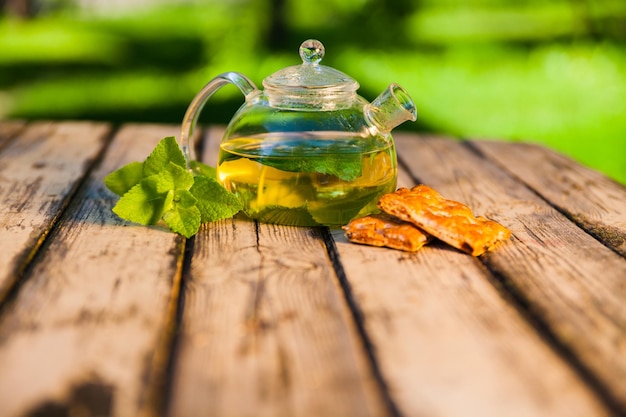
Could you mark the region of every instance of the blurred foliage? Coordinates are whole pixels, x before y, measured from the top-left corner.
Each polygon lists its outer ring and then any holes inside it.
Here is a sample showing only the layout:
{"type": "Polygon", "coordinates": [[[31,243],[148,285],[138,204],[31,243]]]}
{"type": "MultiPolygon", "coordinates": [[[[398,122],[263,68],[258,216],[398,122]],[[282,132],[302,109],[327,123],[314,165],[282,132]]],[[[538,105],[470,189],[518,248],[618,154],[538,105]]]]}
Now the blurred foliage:
{"type": "MultiPolygon", "coordinates": [[[[405,124],[401,128],[427,130],[457,136],[542,142],[626,184],[626,3],[622,0],[469,0],[258,0],[152,1],[154,8],[145,0],[131,9],[127,2],[110,2],[59,0],[0,0],[5,7],[0,19],[0,117],[31,119],[79,119],[179,123],[191,98],[210,79],[223,71],[242,71],[259,85],[264,77],[283,67],[300,63],[297,49],[303,39],[318,38],[327,46],[323,63],[344,71],[361,82],[360,94],[371,100],[391,82],[398,82],[410,91],[421,115],[418,124],[405,124]],[[105,4],[100,9],[88,5],[105,4]],[[22,10],[17,17],[11,10],[22,10]]],[[[201,122],[226,123],[243,100],[235,87],[228,87],[216,93],[203,112],[201,122]]]]}

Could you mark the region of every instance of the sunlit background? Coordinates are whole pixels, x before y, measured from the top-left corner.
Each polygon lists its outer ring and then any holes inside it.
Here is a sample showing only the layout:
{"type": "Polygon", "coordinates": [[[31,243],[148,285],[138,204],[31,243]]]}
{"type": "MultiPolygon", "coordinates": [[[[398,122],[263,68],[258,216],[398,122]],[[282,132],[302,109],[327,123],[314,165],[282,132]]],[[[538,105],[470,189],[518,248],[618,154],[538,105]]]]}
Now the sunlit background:
{"type": "MultiPolygon", "coordinates": [[[[205,82],[223,71],[242,71],[260,86],[263,78],[282,67],[299,63],[298,48],[303,39],[317,38],[327,46],[323,63],[349,74],[361,83],[360,94],[370,100],[392,81],[401,84],[411,93],[418,107],[420,122],[401,126],[405,129],[424,130],[466,138],[536,141],[560,151],[626,184],[626,0],[312,0],[47,0],[0,0],[0,119],[72,119],[180,123],[188,103],[205,82]]],[[[243,100],[234,86],[218,91],[202,114],[202,122],[226,123],[243,100]]]]}

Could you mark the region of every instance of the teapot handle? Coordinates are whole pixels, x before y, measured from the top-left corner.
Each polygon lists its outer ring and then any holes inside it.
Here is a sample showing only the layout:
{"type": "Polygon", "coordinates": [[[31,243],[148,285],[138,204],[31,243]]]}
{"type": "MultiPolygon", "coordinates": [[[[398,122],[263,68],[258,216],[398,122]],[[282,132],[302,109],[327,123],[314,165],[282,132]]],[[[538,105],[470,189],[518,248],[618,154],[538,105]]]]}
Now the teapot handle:
{"type": "Polygon", "coordinates": [[[191,102],[183,118],[181,132],[179,139],[179,144],[185,157],[188,169],[190,169],[190,162],[195,159],[194,148],[189,142],[194,130],[201,111],[205,104],[212,95],[216,91],[223,86],[230,83],[238,87],[246,98],[257,89],[254,83],[244,75],[237,72],[227,72],[217,76],[207,83],[197,94],[191,102]]]}

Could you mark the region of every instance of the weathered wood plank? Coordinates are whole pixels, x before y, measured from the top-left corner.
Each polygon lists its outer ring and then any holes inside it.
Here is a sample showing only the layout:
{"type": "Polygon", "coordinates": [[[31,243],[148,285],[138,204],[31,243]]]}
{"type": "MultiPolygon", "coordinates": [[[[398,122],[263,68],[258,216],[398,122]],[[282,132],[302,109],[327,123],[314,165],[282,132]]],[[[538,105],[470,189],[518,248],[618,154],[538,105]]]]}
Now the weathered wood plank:
{"type": "MultiPolygon", "coordinates": [[[[106,136],[110,130],[109,125],[81,122],[69,123],[35,123],[8,144],[0,154],[0,254],[0,304],[2,302],[42,242],[80,181],[84,176],[91,163],[102,150],[106,136]]],[[[19,127],[3,123],[3,132],[18,133],[19,127]]]]}
{"type": "MultiPolygon", "coordinates": [[[[478,260],[441,244],[432,244],[413,254],[393,250],[352,244],[347,241],[342,231],[334,230],[333,237],[355,301],[363,317],[365,329],[374,349],[378,366],[401,415],[474,416],[600,416],[609,414],[602,404],[569,367],[542,339],[493,284],[495,280],[478,260]]],[[[400,171],[399,186],[411,187],[416,184],[405,171],[400,171]]],[[[399,151],[407,158],[413,160],[413,155],[399,145],[399,151]]]]}
{"type": "Polygon", "coordinates": [[[530,187],[591,234],[623,256],[626,256],[626,187],[613,181],[602,174],[579,164],[567,157],[542,146],[528,143],[508,143],[493,141],[472,141],[471,144],[493,161],[530,187]]]}
{"type": "Polygon", "coordinates": [[[485,255],[481,258],[528,307],[531,313],[547,326],[564,347],[575,355],[584,367],[591,372],[607,392],[609,397],[626,409],[626,339],[626,310],[624,302],[626,298],[626,260],[587,234],[539,197],[491,163],[455,141],[430,138],[398,137],[398,147],[414,177],[440,191],[444,196],[468,203],[476,213],[495,219],[511,229],[513,233],[511,240],[496,251],[485,255]]]}
{"type": "Polygon", "coordinates": [[[477,260],[440,244],[431,244],[413,255],[388,249],[366,247],[349,243],[340,231],[334,231],[333,236],[355,300],[364,318],[364,325],[375,351],[378,366],[401,415],[474,416],[563,416],[604,416],[611,415],[561,358],[552,351],[507,301],[502,298],[492,283],[493,279],[477,260]]]}
{"type": "MultiPolygon", "coordinates": [[[[33,415],[106,415],[116,416],[155,415],[159,405],[154,401],[165,370],[172,329],[175,323],[176,299],[182,264],[183,239],[161,227],[146,227],[129,224],[115,217],[111,209],[118,198],[104,188],[102,181],[105,175],[131,161],[143,160],[162,137],[178,133],[174,128],[154,126],[127,126],[116,135],[101,164],[77,195],[25,277],[17,296],[3,309],[0,324],[0,414],[4,416],[33,415]]],[[[88,132],[75,130],[63,133],[67,138],[49,145],[39,145],[55,155],[72,149],[64,143],[73,143],[69,136],[88,132]]],[[[51,164],[59,162],[38,154],[37,158],[51,164]]],[[[67,158],[60,162],[70,169],[67,158]]]]}
{"type": "Polygon", "coordinates": [[[3,146],[16,136],[17,134],[25,128],[27,122],[19,121],[0,121],[0,151],[2,150],[3,146]]]}
{"type": "MultiPolygon", "coordinates": [[[[376,416],[387,414],[368,366],[363,348],[358,338],[319,233],[316,229],[287,227],[259,224],[240,216],[234,219],[205,225],[196,237],[189,277],[185,281],[185,299],[178,353],[175,365],[170,415],[180,417],[197,415],[198,410],[205,410],[213,416],[338,416],[343,415],[376,416]]],[[[206,160],[214,164],[215,145],[206,149],[206,160]]]]}

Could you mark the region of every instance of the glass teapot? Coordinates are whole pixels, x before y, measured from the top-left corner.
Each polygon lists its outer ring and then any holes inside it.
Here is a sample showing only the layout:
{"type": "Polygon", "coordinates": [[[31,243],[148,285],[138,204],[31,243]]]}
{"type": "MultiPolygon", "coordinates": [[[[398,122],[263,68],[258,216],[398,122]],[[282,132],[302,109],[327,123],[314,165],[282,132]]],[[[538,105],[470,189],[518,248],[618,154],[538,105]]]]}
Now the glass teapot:
{"type": "Polygon", "coordinates": [[[416,121],[416,108],[409,94],[397,84],[392,84],[370,103],[356,93],[359,83],[340,71],[320,64],[325,52],[323,44],[316,40],[306,40],[299,48],[302,64],[283,68],[263,80],[264,90],[260,90],[245,76],[236,72],[223,73],[207,83],[191,102],[183,119],[180,144],[188,164],[194,157],[189,141],[202,108],[214,92],[225,84],[232,83],[245,95],[245,101],[230,121],[221,142],[217,165],[217,179],[228,189],[239,197],[248,216],[262,222],[301,226],[325,225],[335,227],[347,224],[351,219],[376,212],[378,199],[384,194],[395,190],[397,178],[397,161],[391,130],[406,120],[416,121]]]}

